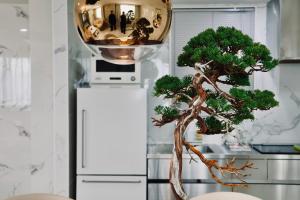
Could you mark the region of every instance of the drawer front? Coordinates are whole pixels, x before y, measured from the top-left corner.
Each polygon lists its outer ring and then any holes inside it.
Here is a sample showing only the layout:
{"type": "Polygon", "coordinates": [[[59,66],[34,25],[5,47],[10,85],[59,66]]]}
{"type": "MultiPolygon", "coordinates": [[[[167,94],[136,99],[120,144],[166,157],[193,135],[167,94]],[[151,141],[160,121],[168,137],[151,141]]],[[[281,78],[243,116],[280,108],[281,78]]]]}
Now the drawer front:
{"type": "MultiPolygon", "coordinates": [[[[232,189],[233,191],[248,194],[260,198],[264,200],[298,200],[300,196],[300,185],[282,185],[260,184],[249,184],[247,188],[237,187],[232,189]]],[[[232,192],[231,187],[225,187],[218,184],[184,184],[185,190],[190,197],[195,197],[204,194],[212,192],[232,192]]],[[[170,184],[166,184],[160,183],[162,184],[148,184],[148,200],[176,200],[172,190],[170,184]]]]}
{"type": "MultiPolygon", "coordinates": [[[[183,164],[182,179],[212,179],[210,174],[206,166],[198,159],[197,162],[192,161],[191,164],[189,159],[183,159],[183,164]]],[[[148,179],[169,179],[169,173],[170,159],[148,159],[148,179]]],[[[249,175],[243,179],[248,180],[267,180],[267,160],[251,160],[254,164],[255,169],[249,169],[243,173],[247,174],[249,175]]],[[[219,176],[218,177],[228,181],[233,179],[228,173],[224,178],[219,173],[215,173],[219,176]]],[[[248,160],[236,160],[236,166],[238,167],[243,165],[248,160]]],[[[226,164],[227,160],[223,159],[218,161],[221,166],[222,165],[226,164]]]]}
{"type": "MultiPolygon", "coordinates": [[[[185,179],[211,179],[211,177],[207,168],[199,159],[197,163],[193,162],[190,163],[188,159],[184,159],[182,164],[182,178],[185,179]]],[[[148,179],[169,179],[170,159],[148,159],[148,179]]]]}
{"type": "MultiPolygon", "coordinates": [[[[242,170],[242,173],[248,175],[242,179],[245,180],[267,180],[267,160],[249,160],[251,162],[254,164],[254,169],[248,169],[245,171],[243,172],[242,170]]],[[[236,166],[239,167],[246,163],[248,160],[240,159],[238,160],[236,160],[236,166]]]]}
{"type": "Polygon", "coordinates": [[[300,160],[268,160],[268,176],[269,180],[300,180],[300,160]]]}
{"type": "MultiPolygon", "coordinates": [[[[161,183],[157,184],[148,184],[148,200],[176,200],[170,184],[164,183],[161,183]]],[[[227,191],[231,191],[231,187],[225,187],[218,184],[183,184],[183,186],[186,192],[189,196],[189,197],[193,197],[197,196],[211,192],[227,191]]]]}
{"type": "MultiPolygon", "coordinates": [[[[190,162],[190,159],[183,159],[182,179],[211,179],[211,176],[209,172],[207,167],[198,159],[197,158],[197,162],[193,162],[195,161],[190,162]]],[[[170,159],[148,159],[148,179],[169,179],[169,177],[170,159]]],[[[226,177],[224,177],[218,176],[223,179],[226,179],[226,177]]],[[[220,161],[221,164],[224,161],[220,161]]]]}
{"type": "Polygon", "coordinates": [[[244,193],[258,197],[264,200],[298,200],[300,196],[300,185],[292,185],[262,184],[249,184],[247,188],[239,188],[241,187],[234,188],[235,190],[233,191],[244,193]]]}
{"type": "Polygon", "coordinates": [[[77,178],[77,200],[118,200],[122,199],[139,200],[146,200],[146,177],[125,177],[95,176],[81,176],[77,178]]]}

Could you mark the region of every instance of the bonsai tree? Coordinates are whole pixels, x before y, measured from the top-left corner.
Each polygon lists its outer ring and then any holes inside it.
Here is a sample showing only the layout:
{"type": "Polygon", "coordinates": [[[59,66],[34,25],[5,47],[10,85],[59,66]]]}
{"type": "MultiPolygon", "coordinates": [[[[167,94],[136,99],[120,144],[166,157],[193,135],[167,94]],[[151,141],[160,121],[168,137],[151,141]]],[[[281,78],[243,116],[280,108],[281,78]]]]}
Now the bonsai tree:
{"type": "Polygon", "coordinates": [[[152,33],[154,32],[154,28],[152,27],[151,26],[151,22],[150,24],[149,20],[143,17],[138,20],[133,27],[134,29],[130,36],[132,36],[134,40],[139,41],[147,41],[152,33]]]}
{"type": "Polygon", "coordinates": [[[200,132],[205,135],[220,134],[230,133],[236,126],[245,120],[254,120],[253,110],[268,110],[278,105],[273,93],[266,90],[262,91],[258,90],[246,90],[244,86],[250,86],[249,76],[256,72],[267,72],[274,68],[279,62],[272,58],[267,47],[262,44],[253,42],[251,38],[235,28],[223,27],[219,27],[216,31],[212,29],[208,29],[190,40],[184,48],[182,54],[178,56],[177,66],[192,67],[195,71],[194,75],[188,76],[181,78],[174,76],[167,75],[156,81],[154,88],[154,95],[171,101],[170,106],[166,106],[158,105],[155,110],[159,117],[153,119],[154,125],[160,127],[169,123],[175,122],[176,126],[174,132],[174,148],[170,168],[170,182],[175,193],[178,199],[188,199],[187,195],[184,191],[181,178],[182,170],[182,158],[183,148],[187,149],[189,153],[194,153],[207,167],[212,177],[216,182],[226,186],[244,186],[246,183],[243,179],[244,176],[243,171],[253,167],[253,163],[248,161],[241,166],[236,166],[233,159],[223,166],[215,160],[206,159],[204,155],[196,147],[185,140],[185,132],[187,127],[195,120],[200,132]],[[223,175],[228,173],[238,178],[241,182],[237,184],[226,184],[215,174],[219,172],[223,175]],[[227,85],[227,90],[222,89],[222,85],[227,85]]]}

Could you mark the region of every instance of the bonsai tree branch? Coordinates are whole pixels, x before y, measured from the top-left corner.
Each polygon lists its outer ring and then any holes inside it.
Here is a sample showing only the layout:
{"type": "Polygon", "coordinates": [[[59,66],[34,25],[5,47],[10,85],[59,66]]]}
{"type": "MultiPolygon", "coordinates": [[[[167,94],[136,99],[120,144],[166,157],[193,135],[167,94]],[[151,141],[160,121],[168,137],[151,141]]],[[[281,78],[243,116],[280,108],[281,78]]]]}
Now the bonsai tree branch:
{"type": "Polygon", "coordinates": [[[183,143],[186,147],[189,151],[190,150],[199,157],[202,162],[206,165],[212,177],[216,182],[225,186],[235,187],[238,186],[246,186],[246,182],[241,178],[243,178],[248,175],[242,173],[242,171],[246,170],[247,169],[252,169],[254,168],[254,164],[248,161],[245,163],[240,167],[236,167],[235,164],[235,159],[233,159],[229,162],[226,165],[222,166],[219,165],[217,160],[210,160],[206,159],[204,155],[194,146],[189,143],[185,141],[183,141],[183,143]],[[225,173],[228,173],[233,175],[243,183],[238,183],[234,184],[228,183],[223,182],[215,173],[212,169],[215,169],[221,173],[223,177],[225,173]]]}

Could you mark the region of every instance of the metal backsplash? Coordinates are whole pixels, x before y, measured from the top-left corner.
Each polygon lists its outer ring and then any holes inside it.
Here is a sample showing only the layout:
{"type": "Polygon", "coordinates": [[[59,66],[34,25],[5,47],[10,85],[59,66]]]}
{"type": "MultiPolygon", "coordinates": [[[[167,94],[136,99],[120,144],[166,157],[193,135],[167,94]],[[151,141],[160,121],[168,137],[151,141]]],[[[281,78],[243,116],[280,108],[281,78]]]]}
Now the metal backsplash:
{"type": "Polygon", "coordinates": [[[299,62],[300,64],[300,1],[298,0],[282,0],[280,1],[281,9],[281,17],[280,40],[280,61],[283,62],[299,62]]]}

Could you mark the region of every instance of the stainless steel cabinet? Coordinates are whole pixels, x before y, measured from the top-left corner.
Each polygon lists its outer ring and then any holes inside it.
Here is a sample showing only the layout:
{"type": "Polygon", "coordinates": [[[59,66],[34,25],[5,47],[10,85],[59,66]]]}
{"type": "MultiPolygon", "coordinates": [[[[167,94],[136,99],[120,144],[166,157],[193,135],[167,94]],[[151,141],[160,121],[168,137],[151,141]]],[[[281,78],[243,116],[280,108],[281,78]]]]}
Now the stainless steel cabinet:
{"type": "MultiPolygon", "coordinates": [[[[184,184],[185,190],[190,197],[193,197],[212,192],[228,191],[232,191],[239,192],[255,196],[260,198],[264,200],[298,200],[300,197],[300,185],[295,185],[273,184],[249,184],[247,188],[238,187],[234,188],[221,186],[221,185],[213,183],[192,183],[188,184],[184,184]]],[[[176,200],[172,190],[170,184],[166,183],[154,184],[149,183],[148,186],[148,200],[176,200]]]]}
{"type": "MultiPolygon", "coordinates": [[[[275,160],[264,158],[259,159],[250,159],[255,165],[255,169],[250,169],[245,172],[250,175],[244,178],[248,183],[248,188],[238,187],[233,188],[231,187],[225,187],[215,183],[211,178],[206,166],[205,166],[200,162],[189,164],[189,159],[183,159],[183,171],[184,187],[187,193],[192,197],[211,192],[224,191],[236,191],[256,196],[264,200],[277,200],[300,199],[300,160],[287,159],[283,160],[275,160]]],[[[175,200],[170,184],[166,183],[168,179],[168,171],[170,159],[165,158],[163,159],[148,159],[148,177],[149,181],[148,186],[148,200],[175,200]]],[[[247,161],[245,158],[237,158],[236,163],[237,167],[247,161]]],[[[231,178],[233,177],[222,178],[225,182],[235,182],[239,181],[231,178]]],[[[227,159],[217,159],[221,165],[225,163],[227,159]]]]}
{"type": "MultiPolygon", "coordinates": [[[[183,159],[183,168],[182,175],[183,179],[188,179],[201,180],[205,179],[207,180],[211,179],[211,175],[208,170],[206,166],[197,158],[198,162],[190,162],[190,159],[183,159]]],[[[148,159],[148,179],[169,179],[169,173],[170,159],[148,159]]],[[[248,175],[244,180],[267,180],[267,160],[250,160],[253,162],[256,169],[249,169],[244,173],[248,175]]],[[[236,161],[236,166],[240,166],[244,164],[248,160],[240,159],[236,161]]],[[[220,173],[218,176],[224,180],[228,181],[232,180],[232,177],[227,175],[223,177],[220,173]]],[[[224,164],[228,161],[225,159],[218,159],[219,164],[224,164]]]]}
{"type": "Polygon", "coordinates": [[[300,199],[300,185],[293,185],[273,184],[249,184],[247,188],[235,188],[235,191],[244,193],[252,195],[260,198],[264,200],[296,200],[300,199]]]}
{"type": "MultiPolygon", "coordinates": [[[[268,179],[273,181],[282,180],[300,180],[300,160],[268,160],[268,179]]],[[[300,195],[299,198],[300,200],[300,195]]]]}
{"type": "Polygon", "coordinates": [[[267,167],[267,160],[265,159],[257,160],[259,159],[252,159],[248,160],[244,159],[237,159],[235,163],[236,166],[241,166],[244,164],[248,161],[252,162],[254,164],[254,168],[252,169],[248,169],[244,172],[241,172],[247,175],[248,176],[244,177],[244,180],[260,181],[267,180],[267,174],[268,176],[267,167]]]}
{"type": "MultiPolygon", "coordinates": [[[[212,183],[213,184],[201,183],[192,183],[190,184],[184,184],[184,188],[187,193],[190,197],[192,197],[211,192],[222,191],[231,191],[231,188],[222,186],[221,185],[212,183]]],[[[148,184],[148,200],[176,200],[176,199],[171,188],[170,184],[166,183],[154,184],[149,183],[151,184],[148,184]]]]}

